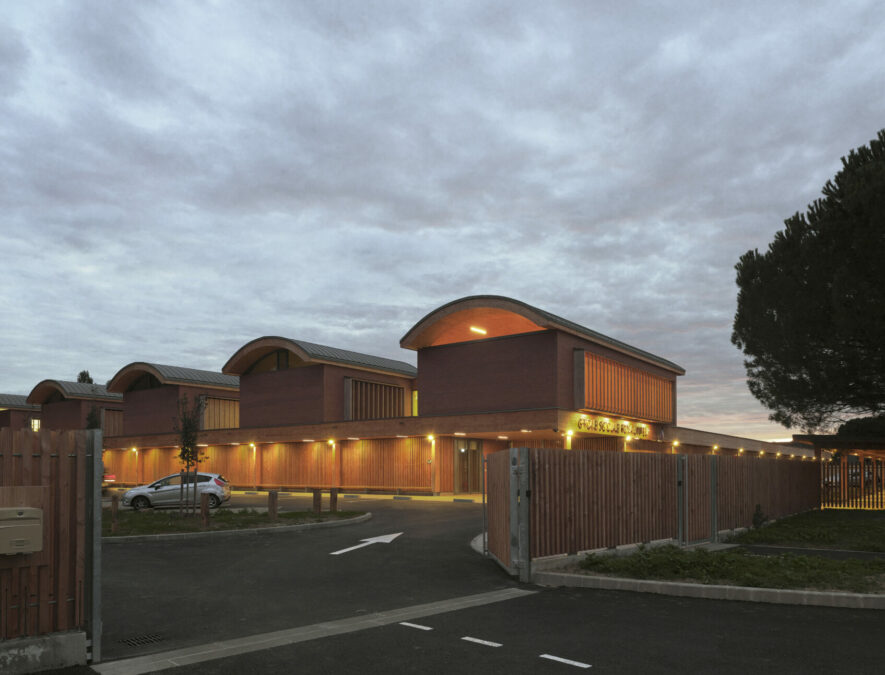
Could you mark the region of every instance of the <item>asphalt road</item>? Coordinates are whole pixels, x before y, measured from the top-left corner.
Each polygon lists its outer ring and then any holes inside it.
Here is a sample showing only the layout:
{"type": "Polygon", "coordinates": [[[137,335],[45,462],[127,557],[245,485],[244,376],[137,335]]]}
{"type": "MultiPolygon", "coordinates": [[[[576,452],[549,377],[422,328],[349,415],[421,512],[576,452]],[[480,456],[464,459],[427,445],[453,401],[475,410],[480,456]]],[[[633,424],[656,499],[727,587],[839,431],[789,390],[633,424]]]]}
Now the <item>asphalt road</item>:
{"type": "MultiPolygon", "coordinates": [[[[481,505],[465,503],[433,503],[367,500],[351,507],[372,511],[373,519],[361,524],[337,528],[250,536],[220,536],[206,539],[107,545],[103,551],[103,660],[117,659],[216,640],[260,633],[504,588],[517,585],[492,562],[481,558],[469,548],[469,540],[482,530],[481,505]],[[404,533],[390,544],[376,544],[334,557],[329,553],[358,544],[361,539],[398,532],[404,533]],[[132,646],[125,641],[139,641],[144,644],[132,646]]],[[[310,500],[280,497],[280,508],[307,508],[310,500]]],[[[247,500],[235,497],[236,504],[247,500]]]]}
{"type": "MultiPolygon", "coordinates": [[[[884,623],[881,612],[704,600],[585,589],[544,589],[528,587],[538,593],[483,606],[436,614],[408,622],[424,628],[392,624],[162,671],[172,673],[409,672],[562,673],[584,670],[626,673],[880,673],[882,657],[877,653],[884,623]],[[541,658],[544,654],[571,662],[541,658]]],[[[467,544],[481,529],[480,505],[365,500],[358,505],[373,512],[375,518],[361,525],[309,532],[177,542],[142,543],[108,546],[104,552],[104,660],[116,659],[342,619],[517,586],[496,564],[475,554],[467,544]],[[400,531],[404,534],[390,544],[376,544],[335,557],[329,553],[357,544],[361,539],[400,531]],[[158,641],[132,648],[122,640],[154,635],[158,641]]],[[[307,509],[307,499],[296,505],[307,509]]]]}
{"type": "Polygon", "coordinates": [[[882,673],[881,655],[877,653],[882,627],[881,613],[663,597],[644,594],[578,589],[555,589],[504,602],[432,616],[403,625],[396,624],[168,670],[162,672],[214,675],[251,672],[270,673],[321,673],[338,672],[383,673],[474,672],[515,674],[589,672],[632,673],[798,673],[882,673]]]}

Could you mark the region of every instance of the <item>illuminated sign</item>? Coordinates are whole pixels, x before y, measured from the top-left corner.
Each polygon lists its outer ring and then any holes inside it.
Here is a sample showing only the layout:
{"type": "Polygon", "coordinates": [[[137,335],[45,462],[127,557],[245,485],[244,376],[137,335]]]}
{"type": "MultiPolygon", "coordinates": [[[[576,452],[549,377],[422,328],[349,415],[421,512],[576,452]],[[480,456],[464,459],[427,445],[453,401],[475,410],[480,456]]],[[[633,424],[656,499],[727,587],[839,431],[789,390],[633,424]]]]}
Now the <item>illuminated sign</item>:
{"type": "Polygon", "coordinates": [[[604,417],[582,415],[577,421],[576,425],[578,430],[587,432],[612,435],[625,436],[631,436],[635,438],[649,438],[650,429],[648,425],[640,423],[635,423],[623,420],[617,420],[604,417]]]}

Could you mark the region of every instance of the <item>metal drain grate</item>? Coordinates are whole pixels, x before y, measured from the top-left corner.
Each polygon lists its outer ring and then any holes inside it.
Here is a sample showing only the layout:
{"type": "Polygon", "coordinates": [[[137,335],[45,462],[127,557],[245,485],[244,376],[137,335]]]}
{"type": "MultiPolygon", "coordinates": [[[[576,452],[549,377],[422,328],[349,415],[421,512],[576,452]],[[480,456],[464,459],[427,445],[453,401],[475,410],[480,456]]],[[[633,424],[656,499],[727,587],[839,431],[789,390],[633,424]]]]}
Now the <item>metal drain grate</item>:
{"type": "Polygon", "coordinates": [[[163,641],[165,639],[163,635],[158,633],[156,634],[148,634],[120,640],[121,643],[131,647],[135,647],[153,644],[163,641]]]}

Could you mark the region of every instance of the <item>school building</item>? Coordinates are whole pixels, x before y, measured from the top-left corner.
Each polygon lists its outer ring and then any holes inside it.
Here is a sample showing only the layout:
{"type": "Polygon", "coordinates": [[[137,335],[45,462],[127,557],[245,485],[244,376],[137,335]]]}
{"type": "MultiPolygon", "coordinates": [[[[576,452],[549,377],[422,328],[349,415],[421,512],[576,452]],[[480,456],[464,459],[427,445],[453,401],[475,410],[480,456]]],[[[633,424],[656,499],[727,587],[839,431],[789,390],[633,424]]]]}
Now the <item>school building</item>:
{"type": "Polygon", "coordinates": [[[122,368],[107,385],[108,393],[122,398],[120,432],[104,437],[106,471],[120,483],[142,483],[178,470],[178,437],[173,428],[179,399],[184,395],[204,399],[201,470],[223,473],[236,486],[272,488],[338,487],[352,491],[397,491],[407,493],[474,493],[482,489],[483,457],[511,447],[562,448],[578,451],[738,455],[800,461],[816,457],[813,448],[779,444],[683,428],[677,425],[677,380],[686,371],[672,362],[515,299],[485,295],[462,298],[437,308],[418,321],[400,340],[400,347],[417,352],[417,368],[408,363],[284,337],[264,336],[245,344],[230,357],[220,373],[137,362],[122,368]]]}

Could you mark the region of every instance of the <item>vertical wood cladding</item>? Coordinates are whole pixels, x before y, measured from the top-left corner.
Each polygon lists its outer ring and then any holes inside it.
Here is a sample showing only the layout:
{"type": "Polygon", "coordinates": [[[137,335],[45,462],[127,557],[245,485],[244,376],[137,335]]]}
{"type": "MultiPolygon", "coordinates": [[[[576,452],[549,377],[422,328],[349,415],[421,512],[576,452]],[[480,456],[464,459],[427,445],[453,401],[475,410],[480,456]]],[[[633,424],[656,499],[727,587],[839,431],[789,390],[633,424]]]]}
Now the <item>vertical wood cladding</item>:
{"type": "Polygon", "coordinates": [[[104,436],[118,436],[123,434],[123,424],[124,414],[123,410],[119,410],[105,409],[102,427],[102,432],[104,436]]]}
{"type": "Polygon", "coordinates": [[[585,383],[585,408],[645,420],[670,423],[674,422],[674,406],[675,386],[672,380],[622,364],[590,352],[586,352],[584,373],[585,383]]]}
{"type": "Polygon", "coordinates": [[[239,428],[239,401],[231,399],[226,399],[207,397],[201,428],[205,430],[239,428]]]}
{"type": "MultiPolygon", "coordinates": [[[[353,489],[380,489],[385,490],[408,489],[431,490],[431,442],[425,438],[412,437],[353,441],[343,440],[331,445],[325,441],[257,444],[254,451],[248,444],[202,447],[199,471],[219,473],[236,486],[307,487],[340,486],[353,489]]],[[[115,474],[118,483],[147,483],[182,469],[176,448],[146,448],[134,453],[129,450],[107,450],[103,456],[106,472],[115,474]]]]}
{"type": "Polygon", "coordinates": [[[424,438],[402,438],[344,441],[340,445],[342,468],[341,485],[356,488],[385,489],[410,488],[431,489],[431,456],[432,442],[424,438]]]}
{"type": "Polygon", "coordinates": [[[56,432],[45,429],[36,433],[24,430],[0,429],[0,507],[25,506],[43,509],[43,550],[32,554],[0,556],[0,640],[85,628],[87,620],[85,596],[87,547],[85,528],[86,505],[87,435],[85,431],[56,432]]]}
{"type": "Polygon", "coordinates": [[[403,387],[351,378],[345,378],[345,392],[349,392],[349,415],[345,415],[347,420],[362,420],[388,418],[403,416],[405,401],[405,392],[403,387]]]}

